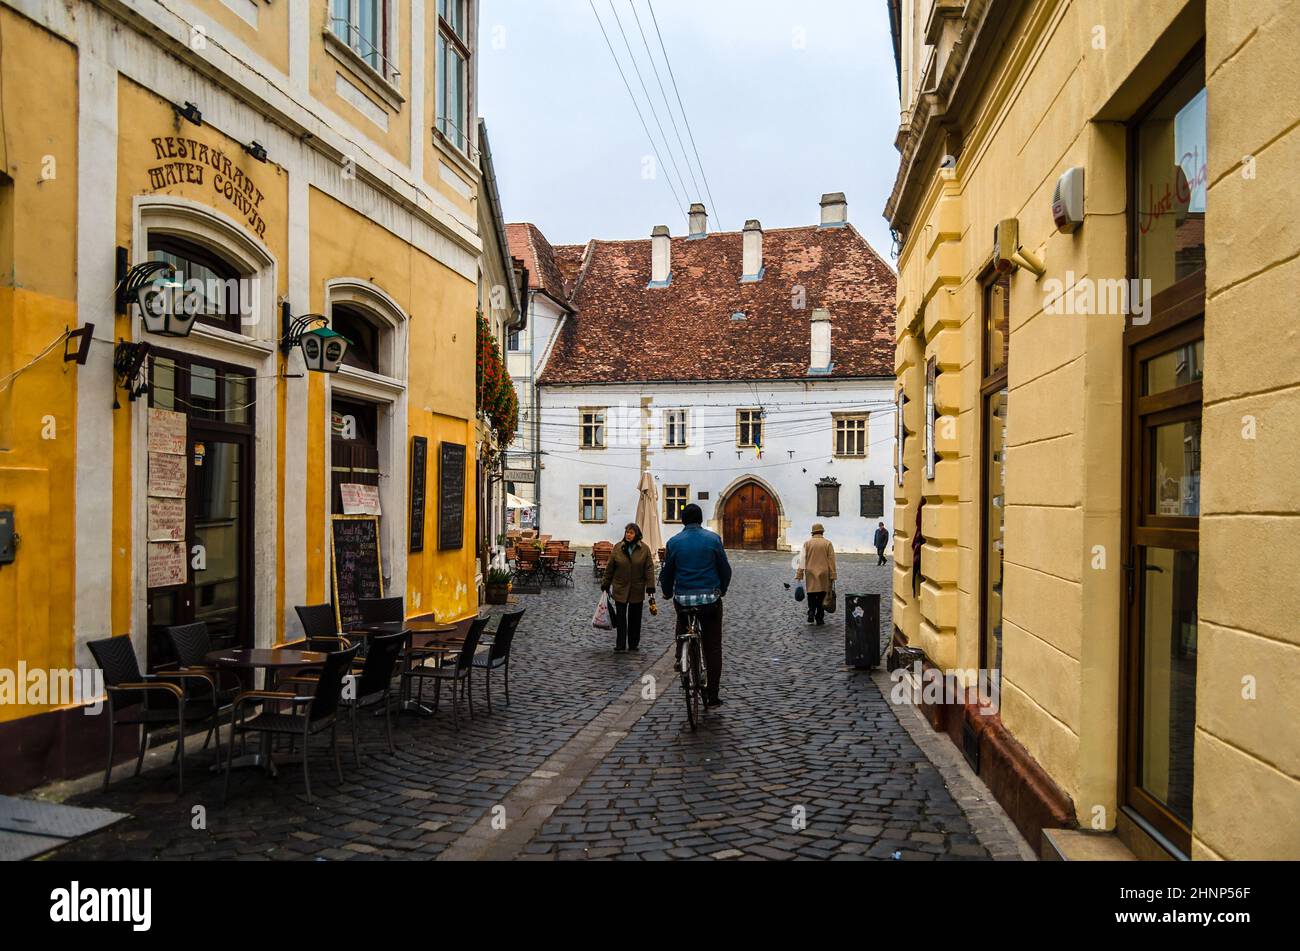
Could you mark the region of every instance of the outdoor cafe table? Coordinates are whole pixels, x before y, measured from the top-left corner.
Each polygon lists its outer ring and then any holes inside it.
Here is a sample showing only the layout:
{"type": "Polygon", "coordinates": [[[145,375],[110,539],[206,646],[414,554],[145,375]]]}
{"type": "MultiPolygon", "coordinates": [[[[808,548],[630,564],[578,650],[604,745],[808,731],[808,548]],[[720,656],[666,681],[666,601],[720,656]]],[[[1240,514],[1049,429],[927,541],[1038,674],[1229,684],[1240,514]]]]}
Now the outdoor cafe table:
{"type": "MultiPolygon", "coordinates": [[[[326,653],[285,649],[233,648],[213,651],[205,656],[205,662],[211,666],[228,669],[254,671],[258,669],[266,669],[268,680],[273,671],[294,670],[322,665],[328,659],[326,653]]],[[[232,767],[255,766],[267,766],[274,775],[275,768],[266,742],[270,735],[263,735],[263,752],[243,755],[233,760],[232,767]]],[[[214,764],[213,772],[225,768],[223,763],[214,764]]],[[[230,742],[234,742],[234,724],[232,719],[230,742]]]]}

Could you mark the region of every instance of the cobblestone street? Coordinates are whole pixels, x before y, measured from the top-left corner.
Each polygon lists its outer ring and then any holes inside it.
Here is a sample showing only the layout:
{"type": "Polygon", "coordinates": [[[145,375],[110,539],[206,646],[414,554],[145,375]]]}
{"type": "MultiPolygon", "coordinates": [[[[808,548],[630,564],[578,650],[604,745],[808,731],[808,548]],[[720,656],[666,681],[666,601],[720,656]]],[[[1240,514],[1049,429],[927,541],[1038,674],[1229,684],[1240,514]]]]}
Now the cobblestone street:
{"type": "MultiPolygon", "coordinates": [[[[253,769],[234,774],[228,805],[221,805],[221,778],[205,771],[212,757],[191,747],[186,793],[177,797],[170,759],[162,749],[139,779],[120,765],[107,794],[89,776],[67,801],[130,813],[131,819],[63,848],[55,858],[100,859],[200,858],[204,859],[523,858],[969,859],[1020,857],[1025,849],[980,787],[957,775],[959,757],[944,738],[917,736],[948,764],[934,766],[868,673],[843,667],[843,614],[830,615],[825,628],[810,627],[782,582],[790,579],[789,554],[735,553],[735,579],[726,602],[723,708],[709,712],[697,733],[688,730],[679,688],[671,676],[671,609],[646,620],[641,653],[613,654],[613,635],[592,630],[589,621],[597,593],[588,555],[580,558],[575,586],[518,597],[527,612],[514,647],[510,706],[494,691],[495,712],[488,714],[478,679],[475,718],[453,732],[448,701],[436,718],[398,718],[395,757],[383,749],[381,720],[364,718],[362,767],[353,766],[350,734],[341,730],[345,783],[337,785],[324,741],[318,738],[312,762],[314,804],[305,800],[301,770],[285,752],[276,781],[253,769]],[[643,699],[646,675],[654,678],[658,699],[643,699]],[[195,821],[196,806],[204,807],[205,824],[195,821]]],[[[839,591],[887,593],[890,567],[875,567],[874,556],[841,556],[839,591]]],[[[882,633],[889,629],[887,595],[883,600],[882,633]]]]}

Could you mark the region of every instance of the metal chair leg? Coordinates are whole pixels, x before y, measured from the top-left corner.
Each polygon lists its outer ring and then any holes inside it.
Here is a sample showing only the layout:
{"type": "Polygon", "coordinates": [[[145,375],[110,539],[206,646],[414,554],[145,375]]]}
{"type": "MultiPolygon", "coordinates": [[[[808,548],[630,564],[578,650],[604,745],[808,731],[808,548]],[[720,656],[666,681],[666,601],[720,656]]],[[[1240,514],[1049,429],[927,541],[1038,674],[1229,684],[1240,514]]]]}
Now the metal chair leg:
{"type": "Polygon", "coordinates": [[[465,678],[465,687],[467,694],[469,717],[472,720],[474,716],[472,689],[472,666],[465,678]]]}
{"type": "Polygon", "coordinates": [[[510,662],[508,654],[507,655],[503,669],[506,705],[510,705],[509,684],[509,680],[510,662]]]}
{"type": "Polygon", "coordinates": [[[354,753],[354,761],[356,766],[360,768],[358,727],[357,720],[357,704],[354,702],[351,707],[352,734],[354,753]]]}
{"type": "Polygon", "coordinates": [[[387,693],[384,699],[385,729],[390,755],[395,755],[395,749],[392,736],[391,715],[391,709],[387,693]]]}
{"type": "Polygon", "coordinates": [[[144,756],[146,751],[149,737],[149,732],[143,723],[139,728],[139,749],[135,773],[137,777],[140,775],[144,756]]]}
{"type": "Polygon", "coordinates": [[[309,749],[309,741],[308,734],[304,731],[303,753],[302,760],[303,764],[304,778],[307,801],[312,803],[312,797],[310,785],[308,755],[309,749]]]}
{"type": "Polygon", "coordinates": [[[103,784],[102,791],[106,791],[110,781],[113,762],[115,735],[115,725],[112,720],[111,711],[108,718],[109,726],[108,759],[103,784]]]}
{"type": "Polygon", "coordinates": [[[222,802],[224,807],[228,794],[230,779],[230,775],[233,770],[233,759],[235,743],[235,715],[232,710],[231,733],[230,741],[228,745],[226,769],[223,787],[222,802]]]}
{"type": "Polygon", "coordinates": [[[457,685],[453,681],[453,699],[454,725],[457,732],[459,731],[459,716],[460,692],[457,688],[457,685]]]}
{"type": "Polygon", "coordinates": [[[177,750],[178,756],[178,794],[183,795],[185,739],[184,708],[182,699],[181,704],[181,718],[178,728],[177,750]]]}
{"type": "Polygon", "coordinates": [[[339,785],[342,785],[344,781],[337,739],[337,716],[331,724],[331,732],[334,762],[339,785]]]}

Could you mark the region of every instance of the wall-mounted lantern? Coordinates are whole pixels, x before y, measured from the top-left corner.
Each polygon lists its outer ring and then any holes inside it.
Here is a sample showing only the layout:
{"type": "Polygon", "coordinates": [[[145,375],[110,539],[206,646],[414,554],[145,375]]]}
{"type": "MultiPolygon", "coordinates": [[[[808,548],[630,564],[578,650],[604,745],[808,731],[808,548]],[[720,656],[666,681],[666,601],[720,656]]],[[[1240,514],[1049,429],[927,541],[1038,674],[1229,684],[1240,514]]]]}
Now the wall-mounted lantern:
{"type": "Polygon", "coordinates": [[[137,305],[147,332],[163,336],[183,338],[189,336],[198,313],[196,308],[186,306],[184,283],[179,279],[175,268],[166,262],[156,261],[147,262],[128,268],[126,262],[126,249],[118,248],[118,309],[125,313],[132,302],[137,305]]]}
{"type": "Polygon", "coordinates": [[[310,314],[292,318],[288,303],[283,303],[282,308],[282,328],[281,351],[287,355],[296,346],[301,349],[307,369],[315,372],[338,373],[350,342],[345,337],[329,327],[329,318],[320,314],[310,314]],[[313,323],[322,325],[310,330],[313,323]]]}

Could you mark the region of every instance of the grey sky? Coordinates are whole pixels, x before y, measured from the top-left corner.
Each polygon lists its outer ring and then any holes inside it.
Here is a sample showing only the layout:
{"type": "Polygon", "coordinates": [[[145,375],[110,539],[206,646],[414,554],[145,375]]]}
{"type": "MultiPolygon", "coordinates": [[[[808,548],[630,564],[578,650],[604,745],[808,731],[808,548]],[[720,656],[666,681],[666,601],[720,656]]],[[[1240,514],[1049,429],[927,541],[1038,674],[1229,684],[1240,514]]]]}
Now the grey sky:
{"type": "MultiPolygon", "coordinates": [[[[885,2],[877,0],[613,0],[685,182],[684,202],[703,200],[709,207],[711,229],[739,230],[750,217],[770,228],[816,223],[823,192],[845,191],[852,222],[891,264],[888,228],[881,215],[898,164],[893,142],[898,122],[897,86],[885,2]],[[635,5],[676,116],[676,98],[662,59],[647,3],[653,6],[717,207],[693,186],[631,9],[635,5]]],[[[685,208],[678,209],[665,177],[677,178],[607,0],[593,0],[663,157],[654,180],[643,179],[644,160],[653,153],[587,0],[482,0],[480,20],[480,113],[487,119],[506,220],[535,222],[553,243],[579,243],[593,237],[612,239],[648,237],[654,224],[668,224],[675,235],[686,231],[685,208]]],[[[693,163],[692,145],[678,115],[678,127],[693,163]]]]}

